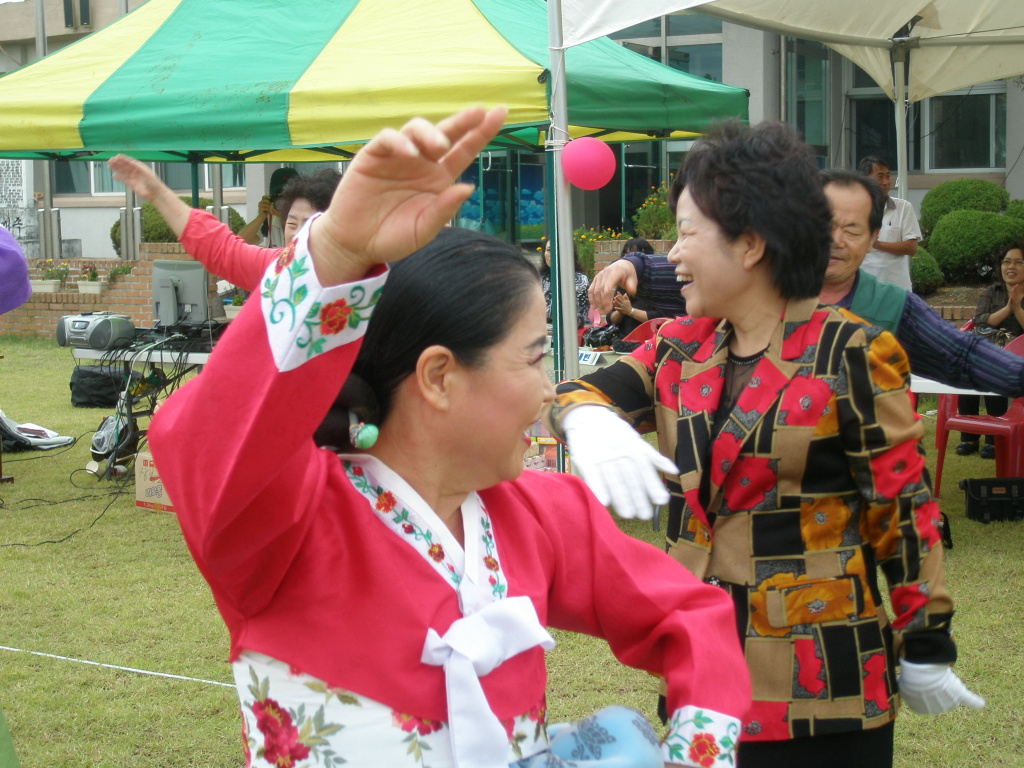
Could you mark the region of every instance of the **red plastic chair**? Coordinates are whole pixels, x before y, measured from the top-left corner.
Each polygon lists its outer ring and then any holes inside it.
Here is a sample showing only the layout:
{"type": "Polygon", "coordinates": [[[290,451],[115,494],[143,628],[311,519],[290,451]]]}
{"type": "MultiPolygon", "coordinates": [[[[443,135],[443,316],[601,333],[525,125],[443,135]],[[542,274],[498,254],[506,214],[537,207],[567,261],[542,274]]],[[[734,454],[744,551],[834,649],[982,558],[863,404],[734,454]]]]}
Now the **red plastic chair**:
{"type": "MultiPolygon", "coordinates": [[[[952,394],[938,394],[937,399],[937,406],[935,440],[935,446],[937,453],[935,478],[933,492],[936,497],[940,491],[943,465],[948,439],[949,430],[947,426],[948,419],[957,415],[958,403],[958,395],[952,394]]],[[[960,329],[964,333],[972,330],[974,326],[973,319],[969,319],[960,329]]]]}
{"type": "MultiPolygon", "coordinates": [[[[991,435],[995,436],[996,477],[1024,477],[1024,398],[1016,398],[1011,403],[1005,415],[999,417],[984,415],[971,416],[965,415],[953,415],[946,419],[944,426],[947,432],[958,431],[982,435],[991,435]]],[[[1015,339],[1005,346],[1005,350],[1024,357],[1024,336],[1015,339]]],[[[937,461],[935,495],[939,494],[939,480],[941,476],[941,463],[945,447],[944,439],[937,461]]]]}
{"type": "Polygon", "coordinates": [[[654,337],[659,327],[670,318],[653,318],[642,323],[635,328],[623,338],[623,341],[636,342],[643,342],[654,337]]]}

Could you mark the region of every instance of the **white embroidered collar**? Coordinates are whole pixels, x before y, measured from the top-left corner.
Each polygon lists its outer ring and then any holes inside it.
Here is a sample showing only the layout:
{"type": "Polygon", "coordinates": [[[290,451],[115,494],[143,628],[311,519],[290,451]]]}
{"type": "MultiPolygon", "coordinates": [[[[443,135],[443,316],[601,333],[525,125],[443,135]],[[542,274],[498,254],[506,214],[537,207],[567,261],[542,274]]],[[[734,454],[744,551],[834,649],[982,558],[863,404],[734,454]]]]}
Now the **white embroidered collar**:
{"type": "Polygon", "coordinates": [[[501,567],[490,518],[477,493],[471,492],[462,504],[465,547],[461,546],[446,525],[415,490],[400,476],[377,458],[366,454],[338,454],[347,475],[353,485],[368,501],[380,520],[397,535],[418,551],[428,564],[458,592],[463,615],[470,615],[490,603],[507,596],[507,582],[501,567]]]}

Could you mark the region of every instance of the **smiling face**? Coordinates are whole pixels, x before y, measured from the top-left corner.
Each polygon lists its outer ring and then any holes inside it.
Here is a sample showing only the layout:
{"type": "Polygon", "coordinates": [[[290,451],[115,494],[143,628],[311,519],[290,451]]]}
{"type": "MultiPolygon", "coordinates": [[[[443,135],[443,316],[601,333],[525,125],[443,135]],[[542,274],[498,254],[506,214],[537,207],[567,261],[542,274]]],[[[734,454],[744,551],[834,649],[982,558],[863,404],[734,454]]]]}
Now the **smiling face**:
{"type": "Polygon", "coordinates": [[[452,397],[453,409],[449,417],[459,432],[457,442],[464,457],[463,465],[472,476],[469,484],[476,490],[489,487],[499,482],[513,480],[522,472],[524,453],[531,443],[528,432],[541,415],[542,408],[553,400],[554,389],[543,363],[543,354],[546,338],[545,303],[539,285],[530,294],[525,307],[504,339],[488,349],[483,363],[476,367],[460,367],[457,388],[452,397]]]}
{"type": "Polygon", "coordinates": [[[307,220],[317,211],[310,201],[304,198],[296,198],[291,205],[284,223],[283,230],[284,238],[286,243],[291,242],[295,235],[307,220]]]}
{"type": "Polygon", "coordinates": [[[825,186],[824,191],[832,209],[833,217],[833,234],[829,261],[824,277],[825,288],[833,291],[852,286],[859,268],[870,249],[877,233],[870,230],[871,197],[859,183],[846,186],[833,183],[825,186]]]}
{"type": "Polygon", "coordinates": [[[727,240],[718,224],[699,209],[688,190],[684,189],[676,205],[677,241],[668,254],[668,261],[676,265],[677,281],[685,283],[680,292],[686,301],[687,314],[696,317],[727,318],[737,296],[737,286],[745,281],[745,273],[740,256],[741,243],[727,240]]]}
{"type": "Polygon", "coordinates": [[[869,176],[877,181],[882,190],[885,197],[888,198],[891,185],[891,176],[890,169],[886,166],[877,164],[873,164],[869,176]]]}
{"type": "Polygon", "coordinates": [[[1024,282],[1024,253],[1019,249],[1013,249],[1008,251],[1001,262],[1001,276],[1008,289],[1020,284],[1024,282]]]}

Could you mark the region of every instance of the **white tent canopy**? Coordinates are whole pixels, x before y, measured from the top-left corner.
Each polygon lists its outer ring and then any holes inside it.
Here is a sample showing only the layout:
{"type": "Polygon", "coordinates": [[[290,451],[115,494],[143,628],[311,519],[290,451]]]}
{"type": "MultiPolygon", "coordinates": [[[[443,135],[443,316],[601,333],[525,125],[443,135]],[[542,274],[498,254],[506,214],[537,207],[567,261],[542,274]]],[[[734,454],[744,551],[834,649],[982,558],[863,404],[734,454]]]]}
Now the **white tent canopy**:
{"type": "Polygon", "coordinates": [[[976,83],[1024,73],[1024,2],[1017,0],[858,0],[855,9],[848,4],[813,0],[634,0],[628,4],[615,0],[563,0],[564,45],[571,46],[663,14],[689,8],[738,24],[825,43],[861,67],[893,98],[894,90],[890,51],[902,45],[912,50],[907,81],[907,99],[912,102],[976,83]]]}
{"type": "Polygon", "coordinates": [[[845,3],[805,0],[633,0],[628,4],[618,0],[562,0],[564,45],[571,46],[673,11],[691,8],[723,20],[775,33],[822,42],[864,69],[896,104],[897,166],[901,194],[904,198],[907,174],[905,105],[912,102],[978,83],[1024,74],[1024,0],[858,0],[855,7],[845,3]],[[895,64],[907,61],[906,68],[895,64]]]}

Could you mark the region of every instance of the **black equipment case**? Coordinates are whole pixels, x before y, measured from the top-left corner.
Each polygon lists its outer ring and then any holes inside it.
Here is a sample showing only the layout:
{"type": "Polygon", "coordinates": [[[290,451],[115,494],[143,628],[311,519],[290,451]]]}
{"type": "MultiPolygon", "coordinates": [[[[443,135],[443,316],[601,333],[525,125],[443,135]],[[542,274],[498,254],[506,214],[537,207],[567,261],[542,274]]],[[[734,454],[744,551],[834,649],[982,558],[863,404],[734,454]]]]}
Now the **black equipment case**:
{"type": "Polygon", "coordinates": [[[982,479],[964,479],[959,482],[959,487],[965,490],[966,515],[970,519],[986,523],[993,521],[1024,521],[1024,478],[984,478],[982,479]]]}

